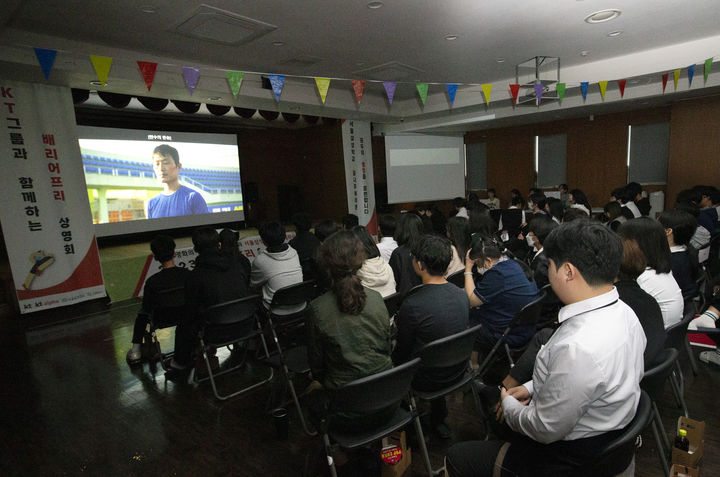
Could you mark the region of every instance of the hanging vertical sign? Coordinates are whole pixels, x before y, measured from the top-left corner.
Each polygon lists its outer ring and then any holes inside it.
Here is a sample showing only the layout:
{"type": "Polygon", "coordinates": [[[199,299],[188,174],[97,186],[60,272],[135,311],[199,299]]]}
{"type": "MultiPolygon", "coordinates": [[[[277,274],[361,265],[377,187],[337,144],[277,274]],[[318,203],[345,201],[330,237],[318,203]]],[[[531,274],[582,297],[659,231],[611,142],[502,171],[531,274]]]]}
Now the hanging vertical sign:
{"type": "Polygon", "coordinates": [[[21,314],[68,305],[104,296],[105,293],[77,137],[74,109],[69,88],[65,87],[15,82],[0,82],[0,94],[4,116],[0,136],[0,153],[3,160],[0,218],[21,314]]]}
{"type": "Polygon", "coordinates": [[[344,154],[348,208],[349,213],[357,215],[359,219],[359,224],[365,226],[372,235],[377,234],[377,221],[375,209],[375,202],[372,155],[372,136],[369,122],[363,121],[345,120],[342,125],[343,148],[344,154]]]}

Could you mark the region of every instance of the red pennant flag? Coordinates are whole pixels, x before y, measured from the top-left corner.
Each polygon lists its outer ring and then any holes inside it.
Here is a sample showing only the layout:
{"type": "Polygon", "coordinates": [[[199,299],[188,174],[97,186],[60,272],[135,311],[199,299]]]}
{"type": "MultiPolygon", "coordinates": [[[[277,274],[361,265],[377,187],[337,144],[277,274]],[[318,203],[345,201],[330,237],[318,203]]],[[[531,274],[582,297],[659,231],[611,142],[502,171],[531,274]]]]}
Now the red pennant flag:
{"type": "Polygon", "coordinates": [[[518,84],[511,84],[509,85],[510,87],[511,93],[513,100],[513,105],[517,104],[518,95],[519,93],[519,89],[520,85],[518,84]]]}
{"type": "Polygon", "coordinates": [[[618,83],[621,95],[621,98],[624,97],[624,92],[626,84],[626,79],[621,79],[616,81],[618,81],[618,83]]]}
{"type": "Polygon", "coordinates": [[[668,81],[669,73],[666,73],[662,75],[662,88],[663,94],[665,93],[666,87],[668,81]]]}
{"type": "Polygon", "coordinates": [[[360,103],[362,98],[366,82],[365,80],[351,80],[351,81],[354,91],[358,105],[360,103]]]}
{"type": "Polygon", "coordinates": [[[157,63],[151,62],[137,61],[138,66],[147,87],[149,92],[154,80],[155,72],[156,74],[157,63]]]}

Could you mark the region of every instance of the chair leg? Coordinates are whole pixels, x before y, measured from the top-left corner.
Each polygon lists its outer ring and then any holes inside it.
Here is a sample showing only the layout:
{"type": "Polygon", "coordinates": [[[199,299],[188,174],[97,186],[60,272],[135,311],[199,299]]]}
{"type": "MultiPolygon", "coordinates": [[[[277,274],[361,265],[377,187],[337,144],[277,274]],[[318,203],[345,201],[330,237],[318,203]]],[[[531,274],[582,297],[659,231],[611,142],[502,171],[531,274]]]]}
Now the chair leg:
{"type": "Polygon", "coordinates": [[[666,456],[668,456],[671,452],[671,444],[662,424],[662,419],[656,404],[657,403],[653,402],[653,425],[657,425],[657,429],[662,437],[663,449],[666,456]]]}
{"type": "Polygon", "coordinates": [[[653,433],[655,439],[659,462],[661,469],[663,469],[663,475],[668,477],[669,473],[669,469],[667,463],[667,456],[664,451],[663,445],[661,441],[657,427],[660,426],[662,431],[662,427],[661,423],[658,423],[654,417],[651,425],[653,433]]]}
{"type": "Polygon", "coordinates": [[[303,410],[300,403],[289,373],[287,366],[283,364],[283,372],[293,400],[304,431],[307,435],[312,436],[316,436],[318,432],[309,430],[305,419],[303,410]]]}
{"type": "Polygon", "coordinates": [[[682,388],[678,381],[678,377],[673,374],[669,376],[672,389],[679,407],[681,408],[685,417],[689,417],[688,409],[687,408],[682,391],[682,388]]]}
{"type": "Polygon", "coordinates": [[[695,376],[699,375],[698,374],[698,367],[691,345],[687,336],[686,334],[685,341],[685,348],[688,355],[693,374],[695,376]]]}
{"type": "Polygon", "coordinates": [[[424,435],[418,413],[416,403],[414,397],[410,396],[411,411],[415,416],[413,420],[414,425],[418,442],[428,476],[432,476],[441,475],[444,469],[433,470],[431,465],[427,448],[425,441],[424,435]]]}
{"type": "Polygon", "coordinates": [[[325,454],[327,462],[332,477],[337,477],[337,473],[333,458],[332,457],[331,447],[328,435],[326,432],[323,436],[323,440],[325,449],[325,454]]]}

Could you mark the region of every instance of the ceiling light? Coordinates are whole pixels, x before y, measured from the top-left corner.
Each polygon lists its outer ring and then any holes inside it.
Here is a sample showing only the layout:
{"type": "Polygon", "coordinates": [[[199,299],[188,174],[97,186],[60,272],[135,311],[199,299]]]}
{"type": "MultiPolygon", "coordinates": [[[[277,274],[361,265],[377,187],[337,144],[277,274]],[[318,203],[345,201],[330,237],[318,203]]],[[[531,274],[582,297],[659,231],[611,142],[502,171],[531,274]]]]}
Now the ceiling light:
{"type": "Polygon", "coordinates": [[[382,2],[378,1],[374,1],[369,3],[368,2],[367,7],[370,9],[377,9],[381,8],[384,4],[382,2]]]}
{"type": "Polygon", "coordinates": [[[592,13],[585,18],[585,22],[592,24],[601,23],[609,21],[614,19],[620,16],[621,11],[617,9],[607,9],[592,13]]]}
{"type": "Polygon", "coordinates": [[[456,35],[447,35],[446,37],[445,35],[445,40],[449,41],[453,41],[457,40],[458,36],[456,35]]]}
{"type": "Polygon", "coordinates": [[[139,8],[140,11],[144,13],[151,14],[152,14],[156,13],[156,9],[154,6],[150,5],[141,5],[139,8]]]}
{"type": "Polygon", "coordinates": [[[206,99],[209,101],[218,101],[222,100],[222,97],[218,96],[211,96],[206,99]]]}
{"type": "Polygon", "coordinates": [[[505,61],[505,59],[503,58],[500,58],[496,59],[496,62],[499,63],[504,63],[505,61]]]}
{"type": "Polygon", "coordinates": [[[616,31],[612,31],[607,34],[608,37],[616,37],[622,34],[624,32],[621,30],[614,30],[616,31]]]}
{"type": "Polygon", "coordinates": [[[274,46],[283,46],[286,44],[282,41],[275,41],[271,44],[274,46]]]}

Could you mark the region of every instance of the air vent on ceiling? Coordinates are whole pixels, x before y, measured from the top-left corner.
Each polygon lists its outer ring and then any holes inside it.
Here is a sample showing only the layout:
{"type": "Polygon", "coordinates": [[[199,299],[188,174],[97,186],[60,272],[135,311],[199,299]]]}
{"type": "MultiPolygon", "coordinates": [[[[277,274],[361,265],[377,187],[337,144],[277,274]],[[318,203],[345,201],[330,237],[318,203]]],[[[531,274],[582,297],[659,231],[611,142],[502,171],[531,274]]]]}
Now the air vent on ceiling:
{"type": "Polygon", "coordinates": [[[389,81],[397,81],[414,79],[418,77],[418,73],[424,73],[423,70],[399,62],[394,61],[354,72],[354,75],[365,78],[389,81]]]}
{"type": "Polygon", "coordinates": [[[192,16],[176,28],[179,33],[202,40],[228,45],[238,45],[247,43],[277,29],[277,26],[269,24],[253,19],[241,16],[237,14],[206,5],[201,5],[192,16]]]}

